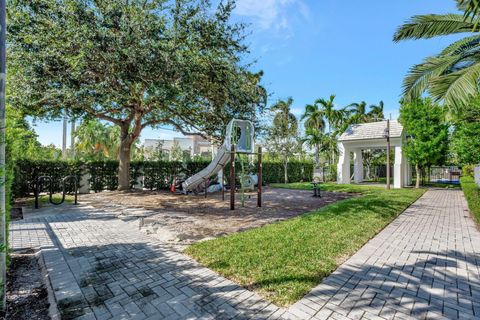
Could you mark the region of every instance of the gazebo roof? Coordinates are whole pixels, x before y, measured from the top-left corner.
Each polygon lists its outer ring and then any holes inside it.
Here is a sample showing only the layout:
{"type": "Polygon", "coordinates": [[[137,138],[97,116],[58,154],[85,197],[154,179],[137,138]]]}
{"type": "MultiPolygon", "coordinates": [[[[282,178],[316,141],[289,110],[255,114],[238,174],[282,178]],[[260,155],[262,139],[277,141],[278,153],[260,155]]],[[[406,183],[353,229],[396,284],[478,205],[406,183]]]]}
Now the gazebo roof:
{"type": "MultiPolygon", "coordinates": [[[[387,121],[380,121],[376,122],[350,125],[344,133],[339,137],[339,141],[369,140],[374,139],[384,139],[385,131],[387,127],[387,121]]],[[[401,138],[403,131],[403,126],[396,120],[390,120],[390,138],[401,138]]]]}

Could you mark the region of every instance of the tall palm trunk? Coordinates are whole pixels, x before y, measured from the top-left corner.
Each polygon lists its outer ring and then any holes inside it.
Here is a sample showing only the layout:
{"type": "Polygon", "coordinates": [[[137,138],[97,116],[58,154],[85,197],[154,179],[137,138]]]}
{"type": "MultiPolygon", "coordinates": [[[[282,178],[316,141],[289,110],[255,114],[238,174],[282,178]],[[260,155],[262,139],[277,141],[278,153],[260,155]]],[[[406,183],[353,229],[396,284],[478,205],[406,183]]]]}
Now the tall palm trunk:
{"type": "Polygon", "coordinates": [[[320,166],[320,145],[318,142],[316,145],[315,156],[315,160],[316,168],[319,168],[320,166]]]}

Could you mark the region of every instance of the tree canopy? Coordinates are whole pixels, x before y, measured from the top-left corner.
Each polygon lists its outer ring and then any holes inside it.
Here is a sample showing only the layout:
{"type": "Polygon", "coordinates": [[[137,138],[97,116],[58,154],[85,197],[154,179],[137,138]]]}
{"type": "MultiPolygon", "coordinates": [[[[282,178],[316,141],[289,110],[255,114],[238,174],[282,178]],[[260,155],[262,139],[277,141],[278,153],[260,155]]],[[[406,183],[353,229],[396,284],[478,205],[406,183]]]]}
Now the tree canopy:
{"type": "Polygon", "coordinates": [[[445,121],[445,113],[442,107],[432,102],[428,97],[424,99],[420,99],[410,102],[403,103],[400,109],[400,121],[409,137],[403,149],[406,153],[411,163],[416,166],[417,175],[416,182],[418,188],[420,181],[421,170],[433,165],[440,165],[444,163],[448,154],[448,126],[445,121]]]}
{"type": "Polygon", "coordinates": [[[478,97],[474,100],[459,113],[454,116],[452,120],[454,130],[451,139],[451,145],[456,161],[461,165],[471,165],[480,163],[480,97],[478,97]]]}
{"type": "Polygon", "coordinates": [[[244,43],[245,29],[243,25],[228,22],[235,3],[223,0],[215,9],[206,1],[184,0],[100,0],[96,1],[72,0],[40,0],[34,1],[12,0],[8,5],[9,33],[9,101],[26,112],[38,117],[59,118],[64,108],[70,116],[102,119],[120,127],[120,148],[119,189],[129,188],[128,178],[131,146],[145,127],[166,124],[182,132],[199,132],[208,138],[221,140],[223,129],[233,116],[257,121],[257,112],[266,104],[266,92],[260,85],[261,73],[251,73],[251,64],[246,63],[248,50],[244,43]]]}

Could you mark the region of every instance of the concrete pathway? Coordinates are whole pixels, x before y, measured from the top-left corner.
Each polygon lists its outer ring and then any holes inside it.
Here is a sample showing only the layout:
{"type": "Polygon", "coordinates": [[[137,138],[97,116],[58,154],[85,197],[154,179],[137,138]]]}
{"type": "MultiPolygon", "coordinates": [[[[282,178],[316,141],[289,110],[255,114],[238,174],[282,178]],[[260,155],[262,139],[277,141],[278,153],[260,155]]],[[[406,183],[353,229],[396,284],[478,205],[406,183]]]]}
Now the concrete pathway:
{"type": "Polygon", "coordinates": [[[11,245],[13,250],[39,248],[63,319],[79,318],[86,319],[252,319],[294,318],[299,319],[407,319],[442,318],[457,319],[480,318],[480,235],[468,213],[466,203],[460,190],[430,190],[421,198],[306,296],[287,310],[277,307],[251,292],[199,265],[170,246],[166,246],[139,231],[138,225],[118,219],[115,210],[106,211],[85,207],[64,207],[68,213],[37,217],[11,223],[11,245]]]}

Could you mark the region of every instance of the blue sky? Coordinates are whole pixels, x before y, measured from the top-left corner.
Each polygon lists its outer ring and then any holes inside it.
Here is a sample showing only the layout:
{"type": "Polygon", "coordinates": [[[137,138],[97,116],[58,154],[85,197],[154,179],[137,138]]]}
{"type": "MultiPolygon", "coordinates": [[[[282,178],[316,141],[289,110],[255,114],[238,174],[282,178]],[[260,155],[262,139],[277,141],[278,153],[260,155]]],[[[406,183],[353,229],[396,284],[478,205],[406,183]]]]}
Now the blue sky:
{"type": "MultiPolygon", "coordinates": [[[[452,38],[444,38],[396,43],[392,43],[392,36],[398,26],[413,15],[420,14],[456,12],[454,0],[408,0],[396,1],[374,0],[364,1],[352,0],[348,1],[328,0],[237,0],[237,6],[233,20],[248,22],[251,34],[247,40],[251,50],[250,60],[257,60],[256,69],[265,71],[264,84],[272,95],[270,104],[279,98],[294,97],[294,113],[300,115],[305,105],[320,97],[327,97],[331,94],[337,94],[336,102],[339,107],[364,100],[370,105],[381,100],[385,102],[385,114],[396,118],[398,114],[398,101],[400,97],[402,80],[411,65],[420,62],[424,57],[437,53],[450,42],[452,38]]],[[[42,143],[61,145],[61,123],[37,123],[35,129],[42,143]]],[[[181,135],[171,130],[158,130],[146,129],[140,139],[151,138],[167,139],[181,135]]]]}

